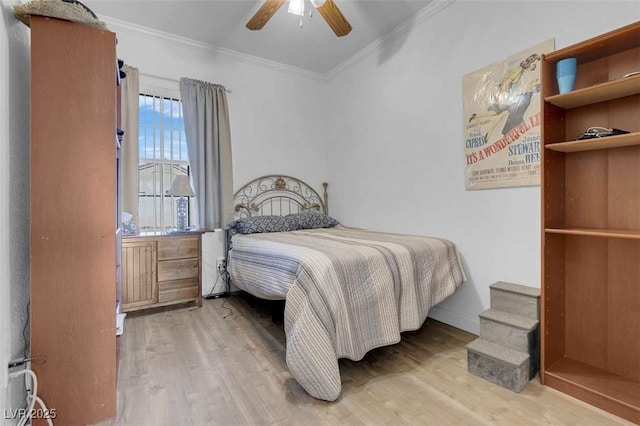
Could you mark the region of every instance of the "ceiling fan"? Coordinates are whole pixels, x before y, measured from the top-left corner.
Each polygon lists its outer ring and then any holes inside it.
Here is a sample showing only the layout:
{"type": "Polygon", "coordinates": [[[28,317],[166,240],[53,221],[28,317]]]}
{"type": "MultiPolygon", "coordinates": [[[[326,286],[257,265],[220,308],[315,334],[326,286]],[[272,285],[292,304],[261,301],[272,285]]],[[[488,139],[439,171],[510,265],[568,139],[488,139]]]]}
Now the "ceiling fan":
{"type": "MultiPolygon", "coordinates": [[[[332,0],[311,0],[312,4],[324,19],[338,37],[345,36],[353,29],[339,9],[332,0]]],[[[269,20],[276,12],[286,0],[266,0],[265,2],[245,26],[251,30],[259,30],[263,28],[269,20]]]]}

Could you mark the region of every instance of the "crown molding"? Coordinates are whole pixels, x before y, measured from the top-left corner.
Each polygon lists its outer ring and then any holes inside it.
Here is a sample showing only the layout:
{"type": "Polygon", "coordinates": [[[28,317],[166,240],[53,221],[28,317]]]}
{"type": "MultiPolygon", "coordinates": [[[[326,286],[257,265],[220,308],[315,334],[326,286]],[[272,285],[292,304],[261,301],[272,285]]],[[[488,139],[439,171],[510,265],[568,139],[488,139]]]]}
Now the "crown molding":
{"type": "Polygon", "coordinates": [[[288,65],[206,43],[169,33],[134,24],[129,22],[106,16],[99,16],[110,28],[114,28],[116,33],[121,32],[165,40],[192,48],[204,50],[217,55],[222,55],[237,61],[281,72],[289,73],[319,81],[327,82],[344,72],[371,55],[379,51],[383,46],[408,33],[413,29],[451,5],[458,0],[434,0],[416,14],[408,18],[397,26],[389,33],[379,38],[349,58],[326,73],[319,73],[288,65]]]}
{"type": "Polygon", "coordinates": [[[100,16],[99,18],[106,23],[109,28],[116,33],[127,33],[135,35],[140,35],[155,39],[161,39],[195,49],[204,50],[217,55],[223,55],[231,59],[241,62],[277,71],[294,74],[303,77],[321,81],[327,81],[326,75],[262,58],[228,49],[169,33],[134,24],[129,22],[106,16],[100,16]]]}
{"type": "Polygon", "coordinates": [[[422,9],[416,14],[408,18],[397,26],[389,33],[379,38],[368,45],[343,62],[324,74],[324,78],[329,81],[344,72],[371,55],[379,51],[383,46],[408,33],[413,29],[454,3],[457,0],[434,0],[422,9]]]}

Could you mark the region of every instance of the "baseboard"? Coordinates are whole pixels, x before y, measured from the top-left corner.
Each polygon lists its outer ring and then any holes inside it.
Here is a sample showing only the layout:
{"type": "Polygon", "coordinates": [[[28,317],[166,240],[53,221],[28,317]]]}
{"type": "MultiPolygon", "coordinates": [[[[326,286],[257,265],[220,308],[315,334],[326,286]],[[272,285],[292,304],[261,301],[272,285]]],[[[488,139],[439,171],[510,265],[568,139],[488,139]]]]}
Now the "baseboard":
{"type": "Polygon", "coordinates": [[[439,321],[463,330],[476,335],[479,335],[479,320],[477,316],[473,319],[459,314],[455,312],[443,309],[437,306],[431,308],[428,315],[429,317],[439,321]]]}

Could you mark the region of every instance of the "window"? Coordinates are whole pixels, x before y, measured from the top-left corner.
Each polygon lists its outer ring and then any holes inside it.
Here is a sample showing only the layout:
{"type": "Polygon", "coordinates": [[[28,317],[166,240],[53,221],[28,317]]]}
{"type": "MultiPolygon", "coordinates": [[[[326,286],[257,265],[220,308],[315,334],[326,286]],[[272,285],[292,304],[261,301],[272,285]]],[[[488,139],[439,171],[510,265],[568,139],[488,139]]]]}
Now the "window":
{"type": "MultiPolygon", "coordinates": [[[[167,196],[166,192],[170,187],[175,176],[181,174],[190,175],[190,171],[184,125],[182,105],[180,100],[150,95],[139,94],[139,213],[138,226],[141,231],[165,231],[177,227],[175,197],[167,196]]],[[[194,198],[189,196],[189,212],[194,211],[194,198]]],[[[192,214],[189,214],[189,226],[192,226],[192,214]]]]}

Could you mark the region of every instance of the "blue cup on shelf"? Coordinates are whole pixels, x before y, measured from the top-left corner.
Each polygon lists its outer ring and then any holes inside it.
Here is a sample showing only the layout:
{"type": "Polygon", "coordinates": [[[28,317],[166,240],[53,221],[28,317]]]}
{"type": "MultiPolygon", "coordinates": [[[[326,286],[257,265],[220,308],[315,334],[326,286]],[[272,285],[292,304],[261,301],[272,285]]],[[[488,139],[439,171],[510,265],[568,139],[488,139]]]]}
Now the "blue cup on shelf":
{"type": "Polygon", "coordinates": [[[563,59],[557,62],[556,73],[558,84],[560,94],[566,93],[572,91],[574,84],[576,76],[577,66],[577,59],[573,57],[563,59]]]}

